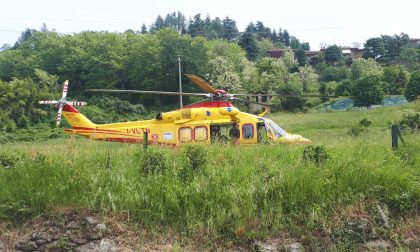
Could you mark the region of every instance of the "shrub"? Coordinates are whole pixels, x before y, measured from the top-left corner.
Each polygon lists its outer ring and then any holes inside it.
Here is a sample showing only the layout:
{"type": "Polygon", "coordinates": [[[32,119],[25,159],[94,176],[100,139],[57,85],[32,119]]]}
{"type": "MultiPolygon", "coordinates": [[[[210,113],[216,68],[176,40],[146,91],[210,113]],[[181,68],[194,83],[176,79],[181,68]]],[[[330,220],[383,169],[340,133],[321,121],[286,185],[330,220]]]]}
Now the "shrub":
{"type": "Polygon", "coordinates": [[[184,152],[186,159],[188,165],[185,166],[181,169],[180,176],[184,181],[191,178],[192,177],[196,174],[201,173],[205,166],[207,161],[207,155],[206,151],[203,146],[199,145],[189,145],[185,147],[184,152]]]}
{"type": "Polygon", "coordinates": [[[167,168],[166,156],[164,152],[162,150],[151,148],[149,148],[144,152],[143,157],[141,163],[141,172],[146,175],[150,174],[163,173],[167,168]]]}
{"type": "Polygon", "coordinates": [[[399,124],[400,125],[402,129],[409,129],[414,131],[420,129],[420,114],[418,113],[414,113],[416,114],[405,114],[399,124]]]}
{"type": "Polygon", "coordinates": [[[4,153],[0,153],[0,166],[7,169],[13,168],[19,160],[19,159],[16,155],[12,154],[4,153]]]}
{"type": "Polygon", "coordinates": [[[360,133],[369,131],[366,129],[373,123],[365,118],[364,118],[357,124],[352,125],[349,129],[348,128],[347,134],[353,137],[356,137],[360,135],[360,133]]]}
{"type": "Polygon", "coordinates": [[[187,160],[193,171],[198,171],[202,169],[205,165],[207,160],[207,155],[206,151],[203,146],[199,145],[188,145],[187,147],[186,145],[184,152],[186,156],[187,160]]]}
{"type": "Polygon", "coordinates": [[[373,123],[365,118],[360,121],[359,122],[359,126],[367,128],[368,127],[373,123]]]}
{"type": "Polygon", "coordinates": [[[412,73],[410,81],[407,85],[404,94],[407,99],[407,100],[411,101],[416,99],[419,95],[420,97],[420,71],[416,71],[412,73]]]}
{"type": "Polygon", "coordinates": [[[329,156],[324,146],[306,146],[303,152],[303,160],[310,162],[312,162],[318,165],[322,163],[323,163],[329,159],[329,156]]]}

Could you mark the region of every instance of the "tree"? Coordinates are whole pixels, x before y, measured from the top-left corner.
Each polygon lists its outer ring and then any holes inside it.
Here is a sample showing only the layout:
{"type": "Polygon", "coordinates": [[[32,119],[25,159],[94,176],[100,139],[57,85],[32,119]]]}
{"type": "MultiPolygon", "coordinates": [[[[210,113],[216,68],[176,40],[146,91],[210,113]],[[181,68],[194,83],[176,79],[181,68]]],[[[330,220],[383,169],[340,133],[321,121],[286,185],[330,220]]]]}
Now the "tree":
{"type": "Polygon", "coordinates": [[[384,56],[385,52],[384,42],[382,38],[378,37],[376,38],[372,38],[368,39],[364,45],[363,54],[363,58],[367,59],[372,58],[376,60],[376,59],[382,57],[380,56],[384,56]]]}
{"type": "Polygon", "coordinates": [[[368,59],[358,58],[360,59],[355,59],[351,67],[351,79],[356,80],[357,80],[364,77],[368,75],[382,75],[382,67],[373,59],[368,59]]]}
{"type": "Polygon", "coordinates": [[[274,44],[273,43],[270,39],[264,38],[260,41],[257,41],[258,52],[257,59],[260,59],[267,56],[267,51],[275,48],[274,44]]]}
{"type": "Polygon", "coordinates": [[[333,45],[326,48],[324,55],[325,62],[331,65],[335,65],[337,63],[342,59],[342,55],[341,48],[340,49],[337,45],[333,45]]]}
{"type": "Polygon", "coordinates": [[[226,17],[226,18],[222,20],[222,29],[223,33],[222,37],[225,39],[230,41],[236,38],[238,38],[237,37],[239,33],[238,29],[236,25],[236,22],[228,17],[226,17]]]}
{"type": "Polygon", "coordinates": [[[310,49],[310,44],[307,42],[305,42],[301,44],[300,47],[301,48],[305,51],[309,51],[310,49]]]}
{"type": "Polygon", "coordinates": [[[411,74],[411,78],[405,90],[405,92],[404,94],[407,99],[407,100],[412,101],[416,99],[416,98],[420,96],[420,71],[416,71],[411,74]]]}
{"type": "Polygon", "coordinates": [[[290,48],[292,49],[296,49],[300,48],[300,44],[301,46],[299,39],[298,40],[295,36],[291,36],[290,39],[290,48]]]}
{"type": "Polygon", "coordinates": [[[404,90],[408,82],[408,77],[407,75],[402,68],[394,65],[386,67],[385,66],[383,73],[383,79],[386,84],[385,91],[387,94],[396,95],[400,95],[404,93],[404,90]]]}
{"type": "Polygon", "coordinates": [[[354,106],[358,107],[362,106],[369,107],[372,105],[379,104],[381,103],[384,97],[384,92],[383,94],[382,88],[381,77],[377,75],[368,75],[358,80],[352,91],[352,95],[354,96],[354,106]]]}
{"type": "Polygon", "coordinates": [[[234,72],[234,67],[223,57],[219,56],[214,59],[211,59],[208,64],[209,74],[209,80],[214,87],[223,89],[230,92],[242,90],[242,86],[240,82],[240,78],[238,74],[234,72]]]}
{"type": "Polygon", "coordinates": [[[301,66],[305,66],[307,62],[305,51],[301,48],[300,48],[295,51],[295,55],[298,62],[298,65],[301,66]]]}
{"type": "Polygon", "coordinates": [[[286,110],[291,111],[302,110],[306,102],[306,99],[299,95],[302,95],[302,91],[300,87],[295,83],[290,82],[292,83],[287,83],[283,85],[279,88],[278,93],[282,94],[291,95],[295,95],[293,96],[285,96],[280,98],[280,103],[282,107],[286,110]]]}
{"type": "Polygon", "coordinates": [[[282,41],[288,48],[290,45],[290,36],[287,30],[284,30],[283,34],[282,35],[282,41]]]}
{"type": "Polygon", "coordinates": [[[148,33],[146,25],[143,23],[141,27],[141,34],[145,34],[148,33]]]}
{"type": "Polygon", "coordinates": [[[258,55],[258,48],[257,41],[253,33],[245,33],[240,36],[238,44],[245,50],[247,54],[247,58],[250,60],[256,60],[256,59],[258,55]]]}
{"type": "Polygon", "coordinates": [[[311,66],[300,66],[299,69],[299,76],[303,85],[303,92],[308,92],[309,90],[309,86],[317,81],[317,80],[319,76],[311,66]]]}

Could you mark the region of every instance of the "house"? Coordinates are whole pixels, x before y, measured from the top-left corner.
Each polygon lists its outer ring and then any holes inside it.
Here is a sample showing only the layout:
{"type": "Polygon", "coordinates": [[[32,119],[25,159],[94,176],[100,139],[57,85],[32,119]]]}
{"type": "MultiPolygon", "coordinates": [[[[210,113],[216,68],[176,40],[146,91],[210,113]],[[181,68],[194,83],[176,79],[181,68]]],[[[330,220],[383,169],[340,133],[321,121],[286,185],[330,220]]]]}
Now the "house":
{"type": "MultiPolygon", "coordinates": [[[[351,57],[353,59],[362,58],[363,54],[363,49],[354,47],[340,47],[343,55],[351,57]]],[[[267,56],[270,57],[276,58],[280,58],[284,56],[285,51],[289,50],[296,51],[293,49],[272,49],[267,51],[267,56]]],[[[326,49],[327,48],[323,47],[318,51],[305,51],[305,53],[308,63],[313,57],[322,55],[326,49]]]]}
{"type": "Polygon", "coordinates": [[[409,47],[416,48],[420,48],[420,38],[410,38],[408,42],[409,47]]]}

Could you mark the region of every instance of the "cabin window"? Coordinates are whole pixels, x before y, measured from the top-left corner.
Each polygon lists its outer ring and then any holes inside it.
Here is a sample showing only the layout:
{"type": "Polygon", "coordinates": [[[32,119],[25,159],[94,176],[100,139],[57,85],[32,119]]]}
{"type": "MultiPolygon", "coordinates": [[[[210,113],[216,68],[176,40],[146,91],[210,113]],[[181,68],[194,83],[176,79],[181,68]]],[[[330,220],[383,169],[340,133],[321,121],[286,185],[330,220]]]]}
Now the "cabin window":
{"type": "Polygon", "coordinates": [[[198,126],[194,128],[194,137],[195,141],[200,142],[206,141],[208,137],[208,134],[207,127],[203,126],[198,126]]]}
{"type": "Polygon", "coordinates": [[[179,140],[182,142],[191,142],[192,138],[192,129],[189,127],[183,127],[179,129],[179,140]]]}
{"type": "Polygon", "coordinates": [[[253,125],[251,124],[243,124],[242,127],[242,134],[244,139],[252,139],[254,134],[253,129],[253,125]]]}

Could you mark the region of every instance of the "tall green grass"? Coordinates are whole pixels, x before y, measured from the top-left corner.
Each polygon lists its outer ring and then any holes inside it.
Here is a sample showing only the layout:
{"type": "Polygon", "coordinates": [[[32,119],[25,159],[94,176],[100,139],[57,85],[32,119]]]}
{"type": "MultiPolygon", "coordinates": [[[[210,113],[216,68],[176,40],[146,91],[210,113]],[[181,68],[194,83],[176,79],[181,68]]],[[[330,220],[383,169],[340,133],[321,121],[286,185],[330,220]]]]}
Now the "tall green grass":
{"type": "MultiPolygon", "coordinates": [[[[418,211],[420,205],[419,144],[420,136],[415,134],[406,136],[406,144],[394,153],[390,146],[390,132],[375,111],[362,115],[372,121],[374,125],[368,132],[357,138],[349,137],[346,133],[349,122],[357,121],[361,116],[357,113],[348,116],[344,113],[334,115],[336,127],[324,128],[322,120],[331,116],[326,113],[309,114],[307,118],[298,114],[296,122],[291,115],[273,115],[274,120],[287,126],[299,128],[301,134],[312,139],[315,143],[324,145],[330,157],[328,161],[318,164],[302,160],[303,145],[279,145],[237,146],[223,145],[205,146],[206,162],[200,165],[200,171],[190,171],[188,179],[185,179],[185,170],[191,168],[191,155],[186,154],[187,149],[171,149],[152,147],[146,154],[141,145],[97,142],[76,138],[69,138],[38,143],[2,144],[0,158],[13,157],[9,168],[0,168],[0,220],[17,222],[62,207],[86,208],[106,214],[129,212],[131,221],[149,228],[171,228],[187,234],[204,231],[215,237],[225,237],[247,239],[274,234],[283,230],[303,230],[323,225],[338,209],[353,205],[362,200],[368,199],[387,203],[394,215],[407,216],[418,211]],[[159,163],[154,159],[146,158],[146,155],[158,155],[159,163]],[[154,165],[158,168],[148,172],[143,168],[154,165]]],[[[393,115],[400,113],[392,110],[393,115]]]]}

